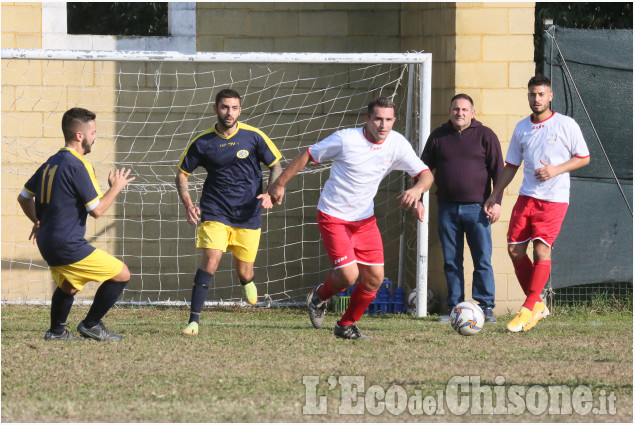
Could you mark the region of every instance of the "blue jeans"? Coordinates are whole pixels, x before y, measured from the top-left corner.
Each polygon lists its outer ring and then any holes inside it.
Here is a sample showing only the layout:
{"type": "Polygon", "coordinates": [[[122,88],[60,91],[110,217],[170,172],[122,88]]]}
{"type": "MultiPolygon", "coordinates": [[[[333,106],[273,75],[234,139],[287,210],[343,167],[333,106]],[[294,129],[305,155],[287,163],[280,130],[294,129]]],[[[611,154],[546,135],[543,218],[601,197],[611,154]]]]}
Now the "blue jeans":
{"type": "Polygon", "coordinates": [[[495,282],[491,263],[492,249],[491,225],[480,203],[438,203],[438,229],[444,257],[444,271],[446,278],[448,291],[447,306],[451,307],[464,301],[464,269],[463,265],[464,257],[464,235],[470,249],[474,266],[472,293],[472,297],[483,308],[493,308],[495,304],[495,282]]]}

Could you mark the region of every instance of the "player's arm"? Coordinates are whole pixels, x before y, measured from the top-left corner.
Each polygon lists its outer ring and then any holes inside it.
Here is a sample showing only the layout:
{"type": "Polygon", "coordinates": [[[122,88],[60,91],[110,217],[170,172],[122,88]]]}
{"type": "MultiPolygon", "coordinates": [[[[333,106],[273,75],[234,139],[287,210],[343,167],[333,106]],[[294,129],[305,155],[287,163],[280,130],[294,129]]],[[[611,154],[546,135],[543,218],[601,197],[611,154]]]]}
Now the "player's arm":
{"type": "Polygon", "coordinates": [[[39,221],[36,215],[35,201],[33,197],[24,197],[21,193],[17,199],[24,213],[33,223],[33,227],[31,232],[29,236],[29,240],[33,239],[33,242],[35,242],[39,231],[40,225],[39,221]]]}
{"type": "Polygon", "coordinates": [[[189,186],[188,181],[189,175],[179,170],[176,175],[175,181],[177,192],[182,203],[185,208],[187,217],[187,221],[192,225],[196,225],[197,222],[200,221],[200,208],[196,207],[193,203],[190,196],[189,191],[189,186]]]}
{"type": "Polygon", "coordinates": [[[276,181],[282,172],[282,168],[279,162],[277,162],[270,167],[269,168],[269,174],[267,190],[262,194],[257,196],[257,198],[262,200],[262,207],[266,209],[270,209],[274,206],[270,196],[268,192],[269,187],[271,187],[273,182],[276,181]]]}
{"type": "Polygon", "coordinates": [[[495,209],[497,204],[497,199],[501,193],[503,193],[504,189],[510,184],[517,172],[519,167],[510,164],[506,164],[500,177],[493,189],[492,192],[484,204],[484,210],[489,217],[495,213],[495,209]]]}
{"type": "Polygon", "coordinates": [[[268,192],[273,202],[279,205],[282,203],[282,199],[284,195],[285,186],[290,180],[294,176],[300,171],[306,167],[310,160],[310,156],[308,150],[305,151],[296,156],[286,168],[273,183],[269,185],[268,192]]]}
{"type": "Polygon", "coordinates": [[[121,168],[109,173],[108,182],[110,187],[103,197],[99,199],[99,204],[93,209],[88,212],[92,217],[97,218],[101,217],[110,207],[119,193],[124,189],[126,185],[135,179],[135,177],[129,177],[132,170],[130,169],[121,168]]]}
{"type": "Polygon", "coordinates": [[[559,165],[552,165],[540,160],[544,167],[536,169],[534,174],[537,179],[541,181],[545,181],[558,175],[578,169],[590,164],[590,156],[582,157],[574,156],[569,160],[559,165]]]}
{"type": "Polygon", "coordinates": [[[417,207],[417,203],[421,198],[424,192],[429,190],[434,180],[434,178],[430,170],[426,169],[419,175],[417,179],[415,184],[409,189],[405,191],[397,198],[401,200],[401,207],[404,209],[408,209],[413,206],[417,207]]]}

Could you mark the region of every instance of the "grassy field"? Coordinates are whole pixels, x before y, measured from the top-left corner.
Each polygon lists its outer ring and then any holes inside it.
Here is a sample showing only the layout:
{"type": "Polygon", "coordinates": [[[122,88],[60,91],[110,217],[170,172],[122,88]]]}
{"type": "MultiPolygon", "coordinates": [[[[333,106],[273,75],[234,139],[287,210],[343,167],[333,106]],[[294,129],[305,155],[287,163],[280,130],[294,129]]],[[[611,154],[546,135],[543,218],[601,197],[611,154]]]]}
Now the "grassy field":
{"type": "MultiPolygon", "coordinates": [[[[303,309],[241,308],[203,311],[199,337],[180,336],[188,311],[177,308],[121,308],[111,311],[104,322],[126,338],[120,343],[102,343],[94,341],[47,342],[42,339],[48,324],[48,307],[7,306],[2,306],[2,422],[432,422],[633,422],[633,321],[631,311],[593,311],[589,309],[561,309],[528,333],[512,334],[505,331],[506,317],[472,337],[460,337],[446,324],[435,322],[435,317],[420,319],[404,315],[363,317],[359,327],[374,338],[370,341],[342,341],[332,335],[336,314],[328,313],[323,330],[313,330],[303,309]],[[481,386],[490,386],[494,394],[502,394],[503,410],[479,412],[474,400],[465,414],[455,409],[448,385],[457,376],[479,376],[481,386]],[[570,414],[551,414],[535,395],[547,394],[554,385],[567,386],[575,393],[589,387],[594,408],[609,408],[585,414],[577,404],[570,414]],[[364,391],[355,392],[359,398],[349,403],[350,382],[364,382],[364,391]],[[444,401],[436,401],[437,410],[423,410],[417,400],[439,400],[440,393],[444,401]],[[524,403],[512,402],[511,390],[520,388],[526,396],[524,403]],[[303,414],[303,407],[317,413],[316,390],[326,414],[303,414]],[[348,405],[361,407],[361,414],[352,414],[348,405]],[[614,415],[606,401],[614,395],[614,415]],[[303,376],[317,376],[305,385],[303,376]],[[403,400],[414,403],[406,409],[403,400]]],[[[86,312],[86,307],[74,307],[69,321],[74,327],[86,312]]]]}

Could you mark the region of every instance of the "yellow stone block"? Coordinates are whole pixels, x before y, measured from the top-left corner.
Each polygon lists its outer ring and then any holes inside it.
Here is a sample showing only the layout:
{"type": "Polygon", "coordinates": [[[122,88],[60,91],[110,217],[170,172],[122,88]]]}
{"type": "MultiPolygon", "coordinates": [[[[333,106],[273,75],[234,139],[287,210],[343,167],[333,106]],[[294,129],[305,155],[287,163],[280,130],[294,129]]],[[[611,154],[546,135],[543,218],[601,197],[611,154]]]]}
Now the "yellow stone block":
{"type": "Polygon", "coordinates": [[[524,108],[526,111],[526,113],[521,112],[516,115],[508,115],[508,136],[507,141],[511,141],[512,136],[517,124],[523,119],[527,118],[530,115],[531,111],[528,105],[527,97],[525,88],[523,97],[524,101],[524,108]]]}
{"type": "Polygon", "coordinates": [[[518,301],[518,306],[516,307],[516,311],[519,309],[526,298],[526,296],[515,275],[509,276],[507,288],[507,301],[518,301]]]}
{"type": "Polygon", "coordinates": [[[34,137],[38,138],[42,136],[42,113],[38,112],[18,112],[3,116],[2,123],[2,130],[3,138],[9,135],[23,138],[34,137]]]}
{"type": "Polygon", "coordinates": [[[55,61],[44,61],[42,64],[43,81],[46,87],[56,85],[78,87],[91,87],[94,83],[94,62],[90,61],[55,61]]]}
{"type": "Polygon", "coordinates": [[[2,36],[1,41],[1,47],[4,48],[16,48],[16,37],[14,33],[4,33],[4,32],[0,35],[2,36]]]}
{"type": "Polygon", "coordinates": [[[15,110],[15,86],[2,86],[1,98],[2,112],[5,112],[11,110],[15,110]]]}
{"type": "Polygon", "coordinates": [[[513,2],[485,2],[481,3],[482,7],[494,7],[510,9],[517,8],[533,8],[536,3],[530,2],[517,2],[519,3],[513,2]]]}
{"type": "Polygon", "coordinates": [[[42,29],[41,24],[41,7],[40,3],[16,3],[11,6],[7,5],[2,7],[1,26],[3,32],[24,33],[40,33],[42,29]]]}
{"type": "Polygon", "coordinates": [[[16,99],[15,109],[18,111],[41,111],[47,113],[56,110],[66,103],[66,89],[59,87],[28,86],[26,87],[16,87],[15,93],[16,99]]]}
{"type": "Polygon", "coordinates": [[[456,62],[456,76],[455,80],[457,86],[472,88],[506,88],[508,84],[508,68],[506,63],[500,62],[456,62]]]}
{"type": "Polygon", "coordinates": [[[423,14],[423,21],[422,26],[425,34],[432,34],[435,36],[450,35],[454,35],[455,31],[456,13],[458,12],[455,8],[454,3],[447,3],[448,7],[439,8],[433,11],[425,12],[423,14]]]}
{"type": "Polygon", "coordinates": [[[2,85],[17,85],[15,86],[25,85],[38,86],[42,84],[42,65],[41,61],[17,59],[6,59],[2,61],[2,85]]]}
{"type": "Polygon", "coordinates": [[[513,62],[509,64],[509,88],[527,88],[527,84],[530,78],[535,75],[535,62],[513,62]]]}
{"type": "Polygon", "coordinates": [[[482,113],[487,114],[501,115],[514,114],[522,114],[527,108],[526,90],[520,89],[484,89],[482,94],[483,98],[482,113]]]}
{"type": "Polygon", "coordinates": [[[456,10],[456,35],[471,35],[508,34],[508,13],[506,9],[502,8],[460,8],[456,10]]]}
{"type": "Polygon", "coordinates": [[[529,58],[533,57],[534,50],[533,39],[533,35],[509,35],[493,36],[485,35],[483,38],[483,61],[502,61],[506,62],[517,61],[525,61],[529,58]]]}
{"type": "Polygon", "coordinates": [[[16,34],[16,48],[23,49],[41,49],[42,45],[42,38],[41,33],[37,33],[33,34],[16,34]]]}
{"type": "Polygon", "coordinates": [[[456,48],[455,59],[457,62],[466,61],[477,61],[482,59],[482,37],[477,35],[478,36],[456,36],[456,48]]]}
{"type": "MultiPolygon", "coordinates": [[[[499,300],[507,300],[507,291],[508,281],[507,274],[503,273],[499,273],[494,269],[495,287],[495,301],[497,304],[499,300]]],[[[496,309],[494,313],[498,313],[498,309],[496,309]]]]}
{"type": "Polygon", "coordinates": [[[515,8],[509,10],[509,34],[533,34],[534,32],[535,10],[533,6],[526,8],[515,8]]]}
{"type": "MultiPolygon", "coordinates": [[[[504,143],[507,132],[507,117],[503,116],[492,115],[488,115],[478,116],[477,114],[476,119],[482,122],[486,126],[492,129],[499,139],[499,142],[504,143]]],[[[477,112],[478,115],[478,109],[477,112]]]]}

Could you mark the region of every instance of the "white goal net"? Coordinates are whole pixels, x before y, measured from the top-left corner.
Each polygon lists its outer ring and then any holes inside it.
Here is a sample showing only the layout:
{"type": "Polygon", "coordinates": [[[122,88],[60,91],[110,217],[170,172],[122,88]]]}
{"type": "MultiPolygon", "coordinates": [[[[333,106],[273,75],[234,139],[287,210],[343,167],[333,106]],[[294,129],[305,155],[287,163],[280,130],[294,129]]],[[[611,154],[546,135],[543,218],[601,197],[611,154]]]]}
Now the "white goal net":
{"type": "MultiPolygon", "coordinates": [[[[16,202],[17,194],[38,166],[62,146],[61,115],[69,108],[79,106],[97,113],[97,143],[86,159],[94,165],[98,182],[106,191],[108,171],[122,167],[131,168],[136,180],[127,186],[107,215],[97,220],[89,219],[86,238],[93,244],[122,259],[133,274],[121,301],[131,303],[183,303],[189,301],[194,273],[201,259],[195,247],[195,228],[187,223],[174,186],[178,160],[191,139],[216,123],[213,105],[217,91],[231,87],[241,94],[243,111],[239,120],[260,129],[270,137],[283,155],[282,167],[301,151],[339,129],[363,124],[368,101],[380,95],[392,98],[397,105],[395,130],[405,134],[419,153],[429,131],[430,55],[421,53],[384,55],[300,54],[203,54],[183,55],[171,52],[93,52],[2,49],[2,302],[48,302],[54,288],[50,274],[36,247],[28,239],[31,226],[16,202]]],[[[255,277],[261,302],[277,304],[301,302],[309,290],[332,270],[317,229],[316,208],[321,189],[329,175],[329,165],[310,165],[289,183],[283,205],[264,212],[261,242],[255,266],[255,277]]],[[[421,292],[425,294],[427,225],[421,226],[424,244],[417,250],[417,226],[413,217],[401,213],[396,197],[410,181],[401,173],[394,173],[385,179],[375,200],[376,214],[384,242],[387,278],[411,291],[420,282],[421,292]]],[[[208,297],[210,303],[238,302],[242,296],[230,253],[224,254],[208,297]]],[[[190,179],[190,193],[197,202],[206,175],[201,168],[190,179]]],[[[89,284],[82,298],[89,301],[93,295],[89,284]]]]}

